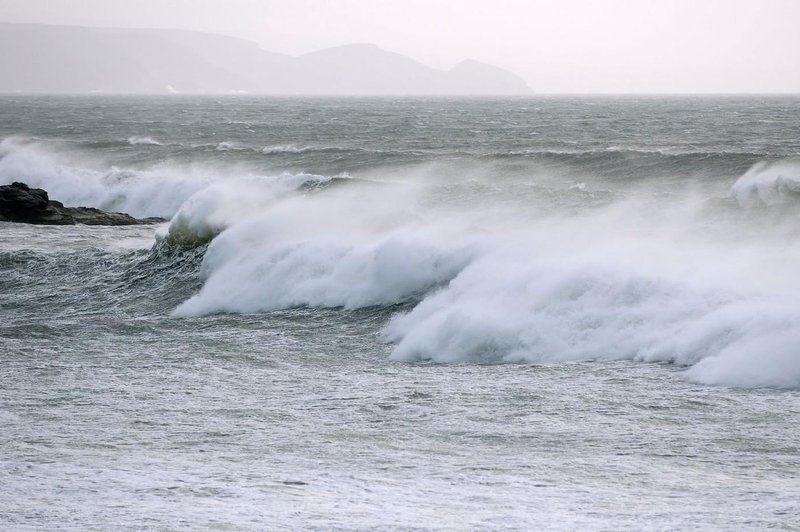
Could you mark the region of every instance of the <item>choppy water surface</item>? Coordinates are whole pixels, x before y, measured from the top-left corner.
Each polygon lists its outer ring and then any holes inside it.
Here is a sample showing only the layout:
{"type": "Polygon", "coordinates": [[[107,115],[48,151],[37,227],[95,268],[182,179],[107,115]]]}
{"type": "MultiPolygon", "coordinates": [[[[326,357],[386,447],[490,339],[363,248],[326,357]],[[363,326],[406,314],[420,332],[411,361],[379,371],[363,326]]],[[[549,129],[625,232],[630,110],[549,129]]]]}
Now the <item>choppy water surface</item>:
{"type": "Polygon", "coordinates": [[[797,195],[800,191],[800,98],[600,98],[452,99],[60,98],[0,97],[0,181],[41,186],[62,202],[172,219],[161,227],[42,227],[0,223],[0,523],[4,529],[321,529],[794,529],[800,521],[800,356],[797,195]]]}

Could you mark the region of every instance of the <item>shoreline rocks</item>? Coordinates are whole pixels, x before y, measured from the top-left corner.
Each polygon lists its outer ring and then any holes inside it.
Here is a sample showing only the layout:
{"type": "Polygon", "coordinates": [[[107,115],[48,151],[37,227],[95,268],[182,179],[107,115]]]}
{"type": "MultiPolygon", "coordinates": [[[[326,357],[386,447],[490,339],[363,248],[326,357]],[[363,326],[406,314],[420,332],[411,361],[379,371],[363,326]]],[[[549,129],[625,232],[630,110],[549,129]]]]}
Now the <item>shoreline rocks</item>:
{"type": "Polygon", "coordinates": [[[61,202],[49,199],[48,193],[44,189],[31,188],[24,183],[15,182],[10,185],[0,185],[0,221],[46,225],[106,225],[110,226],[152,224],[166,222],[163,218],[152,218],[138,219],[124,213],[108,212],[96,208],[86,207],[65,207],[61,202]]]}

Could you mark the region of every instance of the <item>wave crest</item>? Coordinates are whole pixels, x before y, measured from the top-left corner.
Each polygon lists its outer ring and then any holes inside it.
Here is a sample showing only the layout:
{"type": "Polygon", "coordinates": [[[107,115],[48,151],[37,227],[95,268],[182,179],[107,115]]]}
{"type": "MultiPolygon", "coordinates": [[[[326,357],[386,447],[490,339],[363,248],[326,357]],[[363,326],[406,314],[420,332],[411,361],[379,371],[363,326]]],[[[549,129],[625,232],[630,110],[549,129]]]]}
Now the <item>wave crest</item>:
{"type": "Polygon", "coordinates": [[[275,146],[267,146],[262,149],[262,153],[267,155],[278,154],[288,154],[286,153],[297,154],[302,153],[309,148],[299,148],[294,145],[277,145],[275,146]]]}
{"type": "Polygon", "coordinates": [[[445,363],[546,363],[604,359],[667,362],[687,368],[685,375],[694,381],[715,384],[800,387],[800,333],[794,332],[800,313],[793,301],[800,295],[791,264],[800,259],[800,250],[787,249],[781,235],[772,240],[749,240],[748,234],[722,238],[696,233],[696,220],[683,205],[667,211],[647,204],[617,205],[567,218],[527,219],[515,210],[490,212],[482,205],[460,203],[457,211],[430,208],[431,191],[423,185],[421,191],[405,196],[393,188],[375,187],[329,189],[323,194],[282,198],[264,212],[232,225],[212,242],[202,265],[204,288],[176,309],[174,316],[187,317],[222,312],[259,312],[303,306],[357,308],[379,305],[396,310],[395,304],[410,303],[414,307],[392,318],[383,329],[383,340],[394,345],[392,359],[405,362],[430,361],[445,363]]]}
{"type": "Polygon", "coordinates": [[[732,188],[732,193],[741,207],[770,206],[783,205],[789,203],[797,203],[800,198],[800,159],[785,159],[773,162],[762,161],[756,164],[741,177],[737,181],[732,188]]]}
{"type": "Polygon", "coordinates": [[[330,177],[307,174],[283,174],[279,176],[251,176],[214,183],[198,191],[186,200],[172,219],[166,232],[159,237],[168,243],[186,247],[194,247],[208,243],[225,229],[235,223],[262,212],[278,199],[305,186],[319,186],[330,181],[330,177]]]}
{"type": "Polygon", "coordinates": [[[231,239],[247,239],[255,228],[251,226],[226,233],[211,244],[204,267],[207,280],[199,293],[176,309],[174,315],[182,317],[224,312],[246,313],[304,306],[353,309],[381,305],[393,305],[421,297],[434,287],[449,280],[462,268],[468,257],[467,250],[448,251],[407,234],[388,235],[377,242],[348,243],[326,240],[295,242],[278,242],[273,245],[234,251],[233,255],[221,256],[232,251],[231,239]]]}
{"type": "Polygon", "coordinates": [[[162,144],[161,142],[151,137],[147,136],[132,136],[128,138],[128,143],[132,146],[146,145],[155,146],[161,146],[162,144]]]}
{"type": "Polygon", "coordinates": [[[468,266],[443,289],[430,295],[410,312],[395,317],[384,330],[385,339],[395,345],[391,358],[401,361],[416,361],[492,363],[507,362],[545,363],[592,360],[628,360],[671,363],[688,367],[687,377],[700,383],[800,387],[800,333],[795,327],[800,311],[786,299],[713,284],[711,271],[703,281],[687,279],[687,273],[651,265],[644,269],[611,267],[598,257],[573,260],[564,258],[526,261],[506,255],[484,257],[468,266]]]}

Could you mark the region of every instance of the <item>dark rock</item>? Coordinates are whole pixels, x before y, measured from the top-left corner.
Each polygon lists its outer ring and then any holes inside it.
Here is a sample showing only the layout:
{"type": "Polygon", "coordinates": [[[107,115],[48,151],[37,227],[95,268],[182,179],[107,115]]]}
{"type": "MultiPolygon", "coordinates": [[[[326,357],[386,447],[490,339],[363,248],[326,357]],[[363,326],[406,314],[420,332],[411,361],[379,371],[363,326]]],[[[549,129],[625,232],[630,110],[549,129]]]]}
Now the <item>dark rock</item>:
{"type": "Polygon", "coordinates": [[[23,183],[15,182],[10,185],[0,186],[0,212],[7,211],[23,215],[28,212],[41,212],[46,208],[49,200],[47,193],[41,189],[32,189],[23,183]]]}
{"type": "Polygon", "coordinates": [[[155,218],[137,219],[125,213],[106,212],[99,209],[87,207],[65,207],[61,202],[49,199],[48,193],[41,189],[33,189],[23,183],[15,182],[10,185],[0,185],[0,221],[50,225],[73,225],[77,224],[94,225],[130,225],[159,223],[165,221],[163,218],[155,218]]]}

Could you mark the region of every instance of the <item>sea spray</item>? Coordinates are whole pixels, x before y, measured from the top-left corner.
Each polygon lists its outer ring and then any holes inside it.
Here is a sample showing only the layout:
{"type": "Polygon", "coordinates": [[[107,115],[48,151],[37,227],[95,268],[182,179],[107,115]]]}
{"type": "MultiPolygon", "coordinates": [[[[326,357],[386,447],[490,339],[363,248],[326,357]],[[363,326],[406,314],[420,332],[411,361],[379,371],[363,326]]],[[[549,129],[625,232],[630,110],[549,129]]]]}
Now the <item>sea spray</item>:
{"type": "Polygon", "coordinates": [[[125,212],[139,218],[154,216],[171,217],[190,196],[214,181],[223,178],[219,174],[203,169],[175,167],[160,165],[145,169],[125,169],[114,166],[109,167],[97,161],[85,161],[81,164],[71,164],[70,157],[57,153],[38,142],[21,142],[16,139],[5,139],[0,144],[0,181],[22,180],[31,186],[46,189],[52,198],[58,200],[69,206],[88,206],[110,211],[125,212]]]}
{"type": "Polygon", "coordinates": [[[305,174],[286,174],[279,176],[253,176],[229,179],[209,185],[188,198],[172,219],[164,239],[169,243],[187,247],[191,247],[207,243],[226,228],[235,223],[265,210],[278,199],[306,185],[317,186],[330,181],[330,177],[305,174]]]}
{"type": "Polygon", "coordinates": [[[0,224],[0,414],[4,433],[0,513],[8,529],[209,528],[347,529],[428,528],[505,529],[785,529],[800,521],[797,434],[800,425],[797,322],[799,222],[789,193],[780,203],[739,207],[730,186],[760,159],[769,163],[800,156],[800,98],[793,96],[438,98],[133,97],[0,95],[0,138],[9,136],[11,160],[32,148],[20,170],[46,162],[40,175],[85,205],[96,206],[120,185],[97,178],[117,167],[121,181],[135,185],[146,171],[159,175],[142,206],[174,204],[163,216],[183,212],[201,228],[204,215],[220,222],[210,243],[189,248],[153,238],[154,229],[167,236],[169,226],[104,227],[0,224]],[[252,182],[254,210],[222,207],[250,176],[278,177],[288,175],[350,176],[271,195],[268,183],[252,182]],[[302,153],[263,155],[263,146],[313,146],[302,153]],[[127,137],[150,134],[164,146],[130,146],[127,137]],[[82,178],[62,186],[57,170],[82,178]],[[172,179],[193,185],[174,195],[172,179]],[[197,193],[200,199],[193,214],[186,201],[197,193]],[[185,303],[185,317],[171,317],[185,303]]]}
{"type": "Polygon", "coordinates": [[[414,303],[414,308],[389,320],[383,332],[396,360],[489,363],[622,359],[671,362],[689,367],[686,376],[696,381],[720,384],[795,386],[800,383],[794,327],[799,316],[792,299],[800,296],[790,265],[800,259],[790,241],[798,226],[790,219],[775,220],[769,208],[790,204],[797,192],[797,159],[757,163],[734,184],[730,193],[743,210],[732,209],[723,198],[705,198],[687,188],[682,195],[651,194],[646,183],[613,190],[601,203],[590,203],[593,184],[542,180],[540,185],[509,182],[499,186],[488,179],[493,165],[456,166],[460,180],[444,172],[441,164],[408,171],[404,182],[373,186],[354,180],[351,188],[327,187],[332,178],[310,174],[226,175],[205,169],[161,165],[148,169],[129,170],[95,164],[77,165],[36,141],[12,138],[0,142],[0,176],[23,175],[66,203],[85,204],[139,215],[175,215],[167,228],[160,230],[159,240],[180,247],[202,246],[214,239],[202,264],[203,289],[175,309],[174,316],[196,316],[221,312],[258,312],[302,306],[356,308],[414,303]],[[328,188],[316,195],[301,194],[301,190],[328,188]],[[565,210],[573,200],[583,207],[565,210]]]}
{"type": "Polygon", "coordinates": [[[176,310],[175,316],[201,315],[218,312],[252,312],[304,306],[358,308],[377,305],[391,305],[421,297],[428,291],[453,277],[472,256],[471,239],[459,237],[447,226],[429,224],[421,212],[415,213],[417,187],[396,185],[374,186],[370,184],[323,191],[319,194],[287,197],[276,202],[268,209],[230,227],[212,242],[203,264],[204,287],[198,294],[176,310]],[[395,202],[388,204],[383,201],[388,195],[395,202]]]}
{"type": "Polygon", "coordinates": [[[199,293],[176,309],[174,316],[183,317],[223,312],[258,312],[303,306],[356,308],[417,302],[412,309],[389,320],[382,337],[394,346],[392,358],[403,361],[426,360],[451,363],[546,362],[623,359],[697,366],[686,375],[698,382],[790,386],[800,385],[800,371],[788,354],[766,355],[759,350],[772,336],[793,337],[793,325],[800,315],[791,298],[800,297],[800,288],[788,265],[800,259],[800,251],[785,248],[782,233],[761,239],[735,228],[748,226],[745,211],[740,222],[717,217],[718,207],[692,197],[670,201],[631,194],[627,200],[572,216],[527,216],[503,203],[505,210],[457,198],[470,190],[446,185],[459,209],[429,208],[438,185],[418,182],[405,188],[405,197],[391,186],[326,192],[312,197],[288,196],[274,201],[268,211],[231,225],[210,246],[202,268],[205,284],[199,293]],[[706,225],[707,233],[698,235],[696,227],[706,225]]]}
{"type": "Polygon", "coordinates": [[[800,159],[784,159],[777,161],[763,161],[756,164],[741,177],[737,181],[732,188],[732,192],[740,206],[744,207],[784,205],[792,203],[797,204],[800,199],[800,159]]]}
{"type": "Polygon", "coordinates": [[[209,166],[158,163],[147,168],[129,169],[106,165],[102,160],[93,160],[80,153],[77,164],[73,161],[76,157],[55,151],[52,147],[39,142],[8,137],[0,142],[0,180],[8,183],[22,179],[29,185],[47,190],[52,198],[61,201],[68,206],[88,206],[110,211],[125,212],[139,218],[154,216],[170,218],[179,213],[173,225],[173,233],[182,235],[177,239],[190,241],[194,232],[200,241],[206,241],[227,225],[226,220],[236,218],[235,211],[244,216],[274,198],[304,186],[320,185],[329,181],[330,177],[302,173],[294,174],[285,172],[274,175],[256,175],[251,168],[224,168],[209,166]],[[194,210],[203,210],[202,214],[194,214],[194,210]]]}
{"type": "Polygon", "coordinates": [[[772,336],[792,336],[800,313],[790,296],[746,283],[756,260],[737,272],[724,272],[715,280],[717,252],[703,253],[700,242],[665,256],[662,242],[632,239],[583,248],[579,247],[556,250],[557,243],[539,242],[535,254],[509,249],[492,252],[471,263],[443,289],[432,293],[410,312],[396,316],[384,330],[386,340],[395,344],[392,358],[403,361],[430,360],[440,362],[550,362],[627,359],[690,366],[711,357],[715,359],[687,375],[701,382],[795,386],[800,384],[800,366],[789,363],[789,355],[772,356],[772,336]],[[632,252],[641,258],[635,262],[624,256],[632,252]]]}

